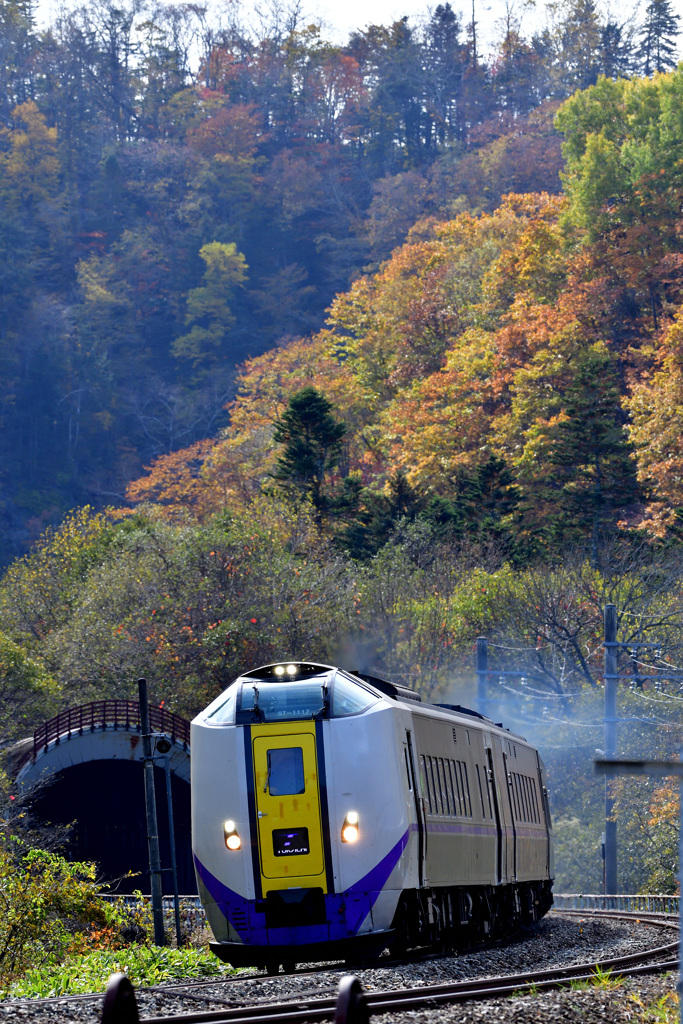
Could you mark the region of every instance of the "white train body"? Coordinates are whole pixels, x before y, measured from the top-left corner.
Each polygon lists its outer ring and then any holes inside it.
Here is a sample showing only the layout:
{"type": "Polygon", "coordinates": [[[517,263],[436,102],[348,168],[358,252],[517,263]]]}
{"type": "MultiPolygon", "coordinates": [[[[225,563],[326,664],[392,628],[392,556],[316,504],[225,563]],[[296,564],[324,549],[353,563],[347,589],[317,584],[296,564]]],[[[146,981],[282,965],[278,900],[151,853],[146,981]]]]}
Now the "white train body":
{"type": "Polygon", "coordinates": [[[439,939],[460,945],[538,918],[551,906],[552,845],[543,767],[537,752],[524,741],[472,712],[421,703],[418,696],[398,686],[325,666],[299,663],[268,666],[243,675],[192,722],[192,841],[199,890],[215,939],[213,952],[235,965],[271,965],[399,947],[439,939]]]}

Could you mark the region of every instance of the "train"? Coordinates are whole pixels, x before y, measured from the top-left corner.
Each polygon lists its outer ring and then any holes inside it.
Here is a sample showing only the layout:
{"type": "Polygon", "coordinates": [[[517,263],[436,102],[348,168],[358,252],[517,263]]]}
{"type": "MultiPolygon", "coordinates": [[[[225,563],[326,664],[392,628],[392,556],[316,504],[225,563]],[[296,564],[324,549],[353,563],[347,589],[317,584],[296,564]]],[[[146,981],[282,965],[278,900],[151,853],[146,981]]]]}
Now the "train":
{"type": "Polygon", "coordinates": [[[546,774],[538,751],[524,739],[477,712],[458,705],[425,702],[410,688],[358,671],[309,662],[284,662],[258,667],[241,675],[191,722],[192,847],[198,890],[214,938],[209,947],[220,959],[236,966],[291,970],[296,963],[336,959],[372,959],[387,949],[395,953],[426,945],[458,949],[509,934],[540,919],[552,906],[553,842],[546,774]]]}

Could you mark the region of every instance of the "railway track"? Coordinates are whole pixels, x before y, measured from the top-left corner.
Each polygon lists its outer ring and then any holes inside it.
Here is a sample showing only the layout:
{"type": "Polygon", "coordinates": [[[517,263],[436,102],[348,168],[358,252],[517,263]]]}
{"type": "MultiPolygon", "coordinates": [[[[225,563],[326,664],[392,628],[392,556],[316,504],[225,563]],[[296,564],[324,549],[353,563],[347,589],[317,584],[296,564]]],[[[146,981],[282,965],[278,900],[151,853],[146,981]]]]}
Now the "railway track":
{"type": "MultiPolygon", "coordinates": [[[[359,980],[350,975],[342,979],[338,995],[329,997],[295,998],[286,1001],[261,1003],[254,1005],[141,1018],[141,1024],[303,1024],[329,1020],[339,1024],[365,1024],[369,1017],[382,1014],[397,1014],[452,1003],[501,997],[562,987],[578,982],[595,980],[598,974],[607,972],[624,977],[648,973],[675,971],[678,967],[678,939],[645,951],[601,960],[590,960],[581,964],[488,978],[449,982],[412,988],[362,992],[359,980]]],[[[586,920],[599,917],[678,928],[678,919],[672,915],[609,911],[562,911],[563,915],[575,916],[586,920]]],[[[117,1008],[115,986],[108,992],[102,1020],[104,1024],[129,1024],[139,1018],[129,1016],[131,1003],[135,998],[125,976],[118,976],[126,994],[121,994],[117,1008]]]]}

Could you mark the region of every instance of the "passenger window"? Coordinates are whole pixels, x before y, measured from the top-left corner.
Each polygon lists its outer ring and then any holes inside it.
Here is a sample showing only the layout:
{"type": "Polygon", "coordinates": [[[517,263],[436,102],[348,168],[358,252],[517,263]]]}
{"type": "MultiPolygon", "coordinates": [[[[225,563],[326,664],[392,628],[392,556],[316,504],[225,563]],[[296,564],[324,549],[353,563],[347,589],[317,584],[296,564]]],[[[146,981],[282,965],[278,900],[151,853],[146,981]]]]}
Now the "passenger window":
{"type": "Polygon", "coordinates": [[[549,801],[547,789],[543,785],[542,792],[543,804],[545,816],[545,824],[548,829],[552,829],[552,821],[549,801]]]}
{"type": "Polygon", "coordinates": [[[480,794],[480,799],[482,815],[482,818],[486,818],[486,813],[484,805],[483,789],[482,787],[480,767],[479,764],[475,765],[477,777],[478,786],[480,794]]]}
{"type": "Polygon", "coordinates": [[[465,805],[464,810],[464,814],[469,817],[472,817],[471,801],[467,771],[467,765],[463,762],[458,762],[462,776],[462,785],[465,805]]]}
{"type": "Polygon", "coordinates": [[[529,821],[524,785],[524,776],[518,774],[516,777],[518,793],[518,802],[520,809],[520,816],[522,820],[529,821]]]}
{"type": "Polygon", "coordinates": [[[484,769],[489,811],[489,816],[492,820],[494,817],[494,810],[492,796],[492,786],[493,784],[490,770],[485,767],[484,769]]]}
{"type": "Polygon", "coordinates": [[[408,749],[404,746],[404,756],[406,771],[408,787],[409,791],[412,791],[412,783],[410,767],[409,762],[408,749]]]}
{"type": "Polygon", "coordinates": [[[423,790],[426,791],[428,810],[430,814],[433,813],[433,804],[430,781],[430,777],[427,765],[427,758],[423,755],[421,755],[421,767],[423,786],[423,790]]]}
{"type": "Polygon", "coordinates": [[[440,787],[438,781],[438,767],[436,763],[436,758],[429,756],[429,763],[432,781],[432,785],[434,794],[434,801],[435,813],[439,815],[443,814],[442,804],[440,798],[440,787]]]}
{"type": "Polygon", "coordinates": [[[451,760],[451,765],[452,775],[454,783],[454,787],[457,799],[457,815],[464,816],[463,801],[463,797],[457,767],[457,762],[451,760]]]}
{"type": "Polygon", "coordinates": [[[271,796],[297,795],[305,793],[305,784],[302,748],[278,748],[267,751],[267,778],[264,791],[268,790],[271,796]]]}
{"type": "Polygon", "coordinates": [[[443,812],[451,817],[453,814],[453,804],[451,798],[451,793],[449,789],[449,775],[445,766],[448,763],[443,761],[443,758],[438,758],[438,770],[441,781],[441,789],[443,792],[443,812]]]}
{"type": "Polygon", "coordinates": [[[450,760],[446,759],[444,762],[444,774],[448,796],[449,808],[449,814],[454,817],[457,813],[457,809],[455,797],[453,789],[451,772],[450,767],[450,760]]]}
{"type": "Polygon", "coordinates": [[[515,819],[520,821],[523,816],[521,812],[518,781],[516,774],[517,773],[511,772],[509,778],[509,787],[510,799],[515,819]]]}

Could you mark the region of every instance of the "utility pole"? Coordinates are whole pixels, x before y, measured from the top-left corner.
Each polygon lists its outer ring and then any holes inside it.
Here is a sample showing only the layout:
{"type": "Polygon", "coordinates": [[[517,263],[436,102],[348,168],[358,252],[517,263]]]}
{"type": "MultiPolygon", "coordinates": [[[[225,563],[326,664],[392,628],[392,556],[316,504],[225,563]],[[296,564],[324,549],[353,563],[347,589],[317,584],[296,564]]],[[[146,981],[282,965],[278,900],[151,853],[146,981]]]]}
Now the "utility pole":
{"type": "MultiPolygon", "coordinates": [[[[614,760],[616,753],[616,708],[618,649],[616,640],[617,630],[617,619],[616,606],[608,603],[604,610],[604,754],[605,762],[614,760]]],[[[617,895],[617,824],[613,817],[614,803],[610,789],[610,778],[605,777],[605,853],[604,874],[606,895],[617,895]]]]}
{"type": "MultiPolygon", "coordinates": [[[[679,893],[683,894],[683,748],[677,761],[652,761],[638,760],[626,761],[604,760],[595,762],[596,773],[605,775],[607,779],[622,775],[661,777],[677,776],[679,780],[679,805],[680,809],[679,830],[679,868],[678,873],[679,893]]],[[[679,1021],[683,1024],[683,977],[680,977],[677,985],[679,1000],[679,1021]]],[[[683,929],[679,929],[679,964],[683,963],[683,929]]],[[[683,895],[679,895],[679,918],[681,911],[683,895]]]]}
{"type": "Polygon", "coordinates": [[[155,946],[165,946],[165,939],[163,917],[161,867],[156,807],[154,772],[151,744],[151,738],[146,679],[142,678],[138,680],[140,717],[142,736],[143,762],[147,831],[150,871],[150,882],[155,946]]]}
{"type": "Polygon", "coordinates": [[[486,714],[487,696],[488,664],[488,641],[486,637],[477,637],[477,665],[476,669],[477,675],[477,693],[478,711],[482,714],[486,714]]]}

